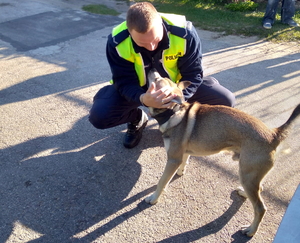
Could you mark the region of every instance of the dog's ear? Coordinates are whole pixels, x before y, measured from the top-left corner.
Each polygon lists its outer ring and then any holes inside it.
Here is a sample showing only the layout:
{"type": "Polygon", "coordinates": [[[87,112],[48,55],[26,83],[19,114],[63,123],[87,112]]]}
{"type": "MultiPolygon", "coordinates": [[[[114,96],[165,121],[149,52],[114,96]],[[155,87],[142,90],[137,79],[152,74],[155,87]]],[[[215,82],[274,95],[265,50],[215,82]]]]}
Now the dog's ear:
{"type": "Polygon", "coordinates": [[[182,81],[178,83],[177,86],[179,88],[182,90],[188,87],[192,82],[188,81],[182,81]]]}

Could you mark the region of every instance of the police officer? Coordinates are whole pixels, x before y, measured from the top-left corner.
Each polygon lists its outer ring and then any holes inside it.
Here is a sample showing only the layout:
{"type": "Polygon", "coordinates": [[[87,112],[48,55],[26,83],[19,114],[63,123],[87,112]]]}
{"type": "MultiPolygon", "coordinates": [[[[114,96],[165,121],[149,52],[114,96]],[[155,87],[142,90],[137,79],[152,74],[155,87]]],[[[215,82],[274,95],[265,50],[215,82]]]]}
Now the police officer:
{"type": "Polygon", "coordinates": [[[168,108],[171,100],[175,97],[167,89],[156,90],[153,83],[148,86],[147,74],[154,67],[162,77],[167,77],[176,83],[186,79],[192,84],[183,91],[186,101],[191,102],[197,101],[204,104],[234,106],[235,100],[234,94],[224,87],[213,77],[203,78],[201,41],[191,22],[187,21],[184,16],[179,15],[158,13],[152,4],[147,2],[140,2],[131,6],[128,11],[126,21],[115,27],[107,40],[106,53],[112,74],[111,84],[104,87],[97,92],[94,98],[94,102],[90,112],[89,120],[97,129],[105,129],[127,123],[128,128],[122,144],[127,148],[134,148],[141,139],[143,130],[147,124],[148,118],[145,112],[139,107],[143,105],[158,108],[168,108]]]}

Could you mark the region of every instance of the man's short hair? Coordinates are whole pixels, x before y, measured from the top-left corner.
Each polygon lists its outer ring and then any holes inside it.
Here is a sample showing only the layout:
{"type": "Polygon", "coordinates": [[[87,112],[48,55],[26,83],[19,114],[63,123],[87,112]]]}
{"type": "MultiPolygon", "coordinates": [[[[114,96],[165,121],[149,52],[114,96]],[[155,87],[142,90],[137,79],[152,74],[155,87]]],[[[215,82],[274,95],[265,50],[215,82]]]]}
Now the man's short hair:
{"type": "Polygon", "coordinates": [[[134,30],[139,33],[144,33],[148,31],[152,26],[153,22],[157,20],[160,16],[155,8],[151,3],[147,2],[138,2],[140,3],[133,4],[129,9],[127,13],[127,19],[126,17],[128,31],[129,30],[130,31],[134,30]]]}

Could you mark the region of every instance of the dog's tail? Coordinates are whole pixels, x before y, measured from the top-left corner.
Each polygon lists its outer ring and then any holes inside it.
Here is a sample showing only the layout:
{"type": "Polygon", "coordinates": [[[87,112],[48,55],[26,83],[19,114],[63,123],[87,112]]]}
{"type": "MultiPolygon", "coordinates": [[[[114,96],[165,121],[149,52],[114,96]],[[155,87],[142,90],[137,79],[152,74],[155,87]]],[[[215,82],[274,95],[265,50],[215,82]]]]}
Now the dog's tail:
{"type": "Polygon", "coordinates": [[[285,123],[279,127],[274,129],[276,134],[276,136],[274,140],[276,148],[278,146],[280,142],[284,140],[287,136],[290,128],[295,119],[300,115],[300,104],[298,104],[296,108],[293,111],[291,115],[285,123]]]}

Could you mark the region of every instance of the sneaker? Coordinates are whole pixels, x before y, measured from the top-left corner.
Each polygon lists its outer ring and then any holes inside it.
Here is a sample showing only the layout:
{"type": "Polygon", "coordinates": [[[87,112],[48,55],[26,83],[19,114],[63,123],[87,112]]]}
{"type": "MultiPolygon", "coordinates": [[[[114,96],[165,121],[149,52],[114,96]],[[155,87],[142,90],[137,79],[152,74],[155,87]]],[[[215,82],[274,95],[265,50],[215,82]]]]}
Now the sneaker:
{"type": "Polygon", "coordinates": [[[142,113],[142,115],[140,121],[132,123],[128,123],[127,126],[128,129],[125,135],[123,142],[124,147],[128,148],[132,148],[138,145],[142,137],[142,133],[147,124],[148,120],[148,117],[144,111],[140,109],[142,113]]]}
{"type": "Polygon", "coordinates": [[[290,20],[285,24],[287,24],[292,27],[298,27],[299,26],[294,20],[290,20]]]}
{"type": "Polygon", "coordinates": [[[269,22],[264,22],[263,25],[264,28],[267,29],[271,29],[272,28],[272,24],[269,22]]]}

